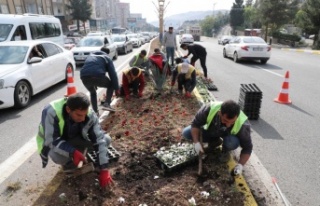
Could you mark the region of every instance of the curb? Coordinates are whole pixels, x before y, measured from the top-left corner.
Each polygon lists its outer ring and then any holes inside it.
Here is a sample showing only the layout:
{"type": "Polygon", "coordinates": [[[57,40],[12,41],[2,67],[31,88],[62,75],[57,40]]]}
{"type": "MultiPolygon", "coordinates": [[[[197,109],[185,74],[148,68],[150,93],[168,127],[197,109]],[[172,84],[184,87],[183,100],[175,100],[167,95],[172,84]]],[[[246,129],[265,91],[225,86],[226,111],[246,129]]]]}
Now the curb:
{"type": "MultiPolygon", "coordinates": [[[[251,190],[248,185],[243,175],[239,175],[238,177],[235,177],[235,181],[234,183],[239,192],[241,192],[243,193],[245,197],[244,204],[246,206],[258,206],[258,205],[252,193],[251,194],[251,190]]],[[[193,93],[197,99],[201,104],[203,104],[205,103],[203,99],[198,90],[197,86],[196,86],[193,91],[193,93]]],[[[228,168],[229,172],[235,167],[236,163],[234,159],[235,158],[230,158],[230,159],[227,163],[228,168]]],[[[215,99],[213,95],[208,91],[208,93],[213,99],[215,102],[215,99]]]]}
{"type": "Polygon", "coordinates": [[[293,49],[285,48],[281,48],[281,50],[288,51],[298,52],[303,53],[308,53],[320,55],[320,50],[316,50],[302,49],[293,49]]]}

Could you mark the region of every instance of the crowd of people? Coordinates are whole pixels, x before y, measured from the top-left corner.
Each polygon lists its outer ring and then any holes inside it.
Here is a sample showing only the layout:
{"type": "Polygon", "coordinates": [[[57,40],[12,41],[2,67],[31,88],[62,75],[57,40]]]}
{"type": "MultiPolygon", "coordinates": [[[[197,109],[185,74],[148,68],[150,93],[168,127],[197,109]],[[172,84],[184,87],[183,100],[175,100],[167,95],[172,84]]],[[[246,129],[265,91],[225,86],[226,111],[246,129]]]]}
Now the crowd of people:
{"type": "MultiPolygon", "coordinates": [[[[43,109],[37,137],[38,149],[42,162],[43,167],[47,166],[49,158],[55,163],[61,165],[65,169],[76,168],[81,161],[86,161],[84,149],[93,150],[98,154],[99,180],[101,188],[111,185],[113,181],[108,168],[108,147],[111,143],[111,137],[103,132],[99,123],[99,113],[96,89],[100,87],[106,88],[106,99],[100,108],[113,112],[117,111],[110,105],[114,92],[117,96],[124,97],[124,101],[129,101],[133,98],[142,98],[147,78],[151,78],[149,68],[152,64],[158,69],[160,74],[171,79],[171,93],[184,94],[188,98],[192,97],[191,94],[196,86],[196,71],[194,64],[199,58],[204,74],[204,78],[208,78],[206,64],[206,49],[198,44],[191,45],[181,44],[180,48],[188,51],[187,56],[174,58],[174,52],[177,48],[172,26],[169,31],[164,35],[164,43],[167,56],[158,48],[154,49],[154,53],[148,59],[146,50],[142,50],[130,60],[128,69],[122,71],[122,84],[120,85],[112,59],[108,56],[109,50],[105,48],[88,56],[80,72],[80,77],[85,87],[90,93],[90,98],[82,92],[75,93],[66,98],[61,98],[50,103],[43,109]],[[186,59],[191,53],[193,56],[190,64],[186,59]],[[174,89],[177,81],[177,90],[174,89]],[[165,66],[169,71],[164,71],[165,66]]],[[[233,170],[234,175],[242,174],[243,166],[248,160],[252,151],[252,143],[250,133],[250,125],[247,117],[240,109],[239,105],[231,99],[223,102],[215,102],[201,107],[191,122],[191,125],[183,129],[182,136],[193,143],[195,151],[199,154],[207,152],[222,145],[220,160],[225,163],[229,158],[229,152],[241,146],[242,148],[239,161],[233,170]],[[208,147],[204,148],[200,141],[200,135],[202,135],[203,141],[208,143],[208,147]]]]}

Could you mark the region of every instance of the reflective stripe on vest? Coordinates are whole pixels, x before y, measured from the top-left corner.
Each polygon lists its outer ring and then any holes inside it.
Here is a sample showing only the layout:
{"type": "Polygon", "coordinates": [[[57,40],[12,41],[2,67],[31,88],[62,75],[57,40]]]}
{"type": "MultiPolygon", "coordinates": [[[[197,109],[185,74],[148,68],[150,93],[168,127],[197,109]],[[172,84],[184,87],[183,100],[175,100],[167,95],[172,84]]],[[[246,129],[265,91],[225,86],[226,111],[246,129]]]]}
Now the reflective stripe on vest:
{"type": "MultiPolygon", "coordinates": [[[[211,106],[209,114],[207,118],[206,124],[203,128],[206,130],[208,129],[216,113],[220,110],[222,103],[223,102],[215,102],[211,104],[211,106]]],[[[244,123],[248,118],[241,110],[240,113],[233,126],[231,132],[232,135],[236,135],[240,130],[242,126],[244,123]]]]}
{"type": "Polygon", "coordinates": [[[191,79],[191,75],[192,73],[195,69],[192,65],[185,63],[180,63],[177,68],[178,74],[184,73],[185,74],[185,78],[187,79],[191,79]],[[184,70],[188,69],[187,70],[187,71],[184,70]]]}
{"type": "Polygon", "coordinates": [[[122,73],[127,77],[128,81],[129,84],[135,80],[135,79],[139,78],[140,74],[141,76],[142,71],[140,68],[139,71],[137,75],[138,76],[133,76],[130,74],[131,68],[126,70],[122,73]]]}
{"type": "MultiPolygon", "coordinates": [[[[137,54],[136,57],[135,62],[134,60],[133,66],[136,66],[136,64],[139,58],[140,58],[140,54],[137,54]]],[[[145,56],[143,59],[144,62],[148,60],[147,59],[145,56]]]]}

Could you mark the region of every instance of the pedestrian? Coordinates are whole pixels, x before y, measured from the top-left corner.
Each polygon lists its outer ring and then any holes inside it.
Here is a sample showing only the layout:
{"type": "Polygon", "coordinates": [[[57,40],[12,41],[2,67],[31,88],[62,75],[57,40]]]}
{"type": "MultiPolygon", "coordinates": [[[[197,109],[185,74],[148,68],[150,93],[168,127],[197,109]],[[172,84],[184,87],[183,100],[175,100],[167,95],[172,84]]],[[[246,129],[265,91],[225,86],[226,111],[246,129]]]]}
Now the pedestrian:
{"type": "Polygon", "coordinates": [[[125,96],[125,100],[130,100],[130,94],[132,93],[137,97],[142,97],[143,95],[143,91],[145,86],[145,82],[143,72],[143,70],[137,67],[133,67],[124,71],[122,75],[122,85],[120,90],[120,94],[121,96],[125,96]]]}
{"type": "Polygon", "coordinates": [[[80,72],[80,77],[84,85],[90,93],[90,97],[93,110],[98,114],[97,97],[97,93],[96,91],[97,87],[101,87],[106,88],[106,97],[105,102],[101,105],[103,110],[107,110],[112,112],[117,111],[110,105],[114,90],[119,94],[119,85],[118,78],[112,59],[108,55],[109,49],[102,46],[101,51],[91,53],[87,58],[80,72]],[[108,76],[105,76],[107,72],[108,76]]]}
{"type": "Polygon", "coordinates": [[[113,181],[108,169],[108,147],[111,142],[111,137],[107,134],[105,134],[101,128],[97,115],[91,110],[89,98],[83,93],[79,92],[80,93],[75,93],[66,98],[63,98],[53,101],[43,109],[38,133],[36,139],[37,139],[38,151],[42,160],[43,169],[47,166],[49,158],[55,163],[61,165],[64,170],[76,169],[81,161],[86,162],[85,156],[83,153],[86,148],[88,152],[95,151],[98,156],[98,166],[100,167],[99,182],[101,187],[104,188],[112,185],[113,181]]]}
{"type": "Polygon", "coordinates": [[[183,43],[179,46],[184,50],[188,50],[188,54],[183,57],[186,58],[191,54],[193,55],[191,58],[191,65],[195,66],[195,62],[199,59],[200,59],[200,63],[203,70],[204,76],[206,80],[209,80],[207,76],[206,58],[207,54],[206,49],[202,46],[198,44],[187,44],[183,43]]]}
{"type": "Polygon", "coordinates": [[[166,49],[167,58],[170,64],[170,59],[171,61],[171,66],[174,67],[174,58],[175,54],[174,53],[176,49],[177,51],[176,37],[175,33],[173,31],[173,27],[169,27],[169,28],[168,32],[165,33],[164,38],[163,44],[166,49]]]}
{"type": "Polygon", "coordinates": [[[190,126],[184,128],[182,134],[184,138],[193,141],[195,151],[199,154],[199,153],[204,151],[199,141],[200,136],[202,132],[203,142],[208,142],[208,146],[207,150],[211,151],[216,147],[222,145],[222,152],[219,158],[221,162],[227,162],[230,157],[230,151],[236,149],[240,145],[242,148],[239,161],[233,170],[234,175],[242,174],[243,167],[250,157],[253,148],[250,131],[250,125],[247,117],[240,109],[239,105],[234,100],[228,100],[223,102],[215,102],[210,105],[204,105],[196,114],[190,126]]]}
{"type": "Polygon", "coordinates": [[[173,72],[171,84],[171,92],[173,91],[173,87],[175,84],[177,78],[178,86],[178,90],[179,94],[182,94],[183,92],[183,87],[185,91],[185,96],[189,98],[190,96],[191,98],[191,94],[196,85],[196,71],[194,67],[191,64],[183,62],[182,58],[176,58],[176,65],[177,65],[174,71],[173,72]]]}

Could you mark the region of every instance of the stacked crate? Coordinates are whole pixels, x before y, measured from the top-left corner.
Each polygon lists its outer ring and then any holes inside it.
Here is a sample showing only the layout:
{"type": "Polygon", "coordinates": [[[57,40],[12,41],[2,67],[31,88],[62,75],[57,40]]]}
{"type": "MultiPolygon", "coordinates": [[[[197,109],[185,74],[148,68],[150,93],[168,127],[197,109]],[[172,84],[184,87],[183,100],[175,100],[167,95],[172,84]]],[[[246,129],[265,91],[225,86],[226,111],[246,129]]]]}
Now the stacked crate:
{"type": "Polygon", "coordinates": [[[262,93],[260,89],[254,84],[239,84],[241,85],[240,89],[239,104],[241,109],[248,117],[248,119],[253,120],[257,120],[259,117],[262,99],[262,93]]]}

